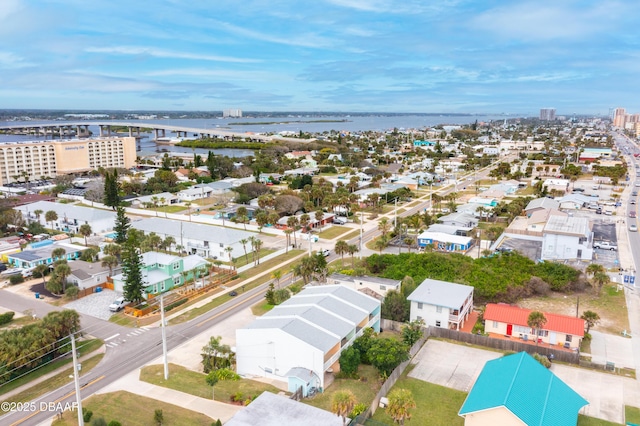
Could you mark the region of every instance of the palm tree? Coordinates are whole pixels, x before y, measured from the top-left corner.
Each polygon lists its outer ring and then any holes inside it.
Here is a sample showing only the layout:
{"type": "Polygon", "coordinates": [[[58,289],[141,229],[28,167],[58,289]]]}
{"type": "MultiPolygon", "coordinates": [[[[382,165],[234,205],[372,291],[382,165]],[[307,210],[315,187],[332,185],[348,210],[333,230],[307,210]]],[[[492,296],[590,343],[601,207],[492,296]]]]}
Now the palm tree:
{"type": "Polygon", "coordinates": [[[596,272],[593,277],[594,283],[596,286],[596,290],[598,295],[600,295],[603,285],[608,284],[611,280],[608,274],[604,272],[596,272]]]}
{"type": "Polygon", "coordinates": [[[249,243],[249,240],[247,239],[241,239],[240,242],[242,244],[245,256],[245,262],[248,263],[248,257],[247,253],[246,248],[247,243],[249,243]]]}
{"type": "Polygon", "coordinates": [[[157,196],[152,196],[151,199],[152,204],[155,210],[156,216],[158,216],[158,206],[159,200],[157,196]]]}
{"type": "Polygon", "coordinates": [[[603,266],[599,264],[592,263],[587,266],[586,271],[587,274],[595,275],[595,274],[600,272],[601,273],[605,272],[605,270],[603,266]]]}
{"type": "Polygon", "coordinates": [[[114,256],[119,259],[122,251],[122,247],[120,245],[116,244],[108,244],[103,248],[103,252],[105,255],[109,255],[114,256]]]}
{"type": "Polygon", "coordinates": [[[66,281],[67,277],[71,274],[71,269],[69,265],[64,263],[57,265],[54,270],[55,275],[59,278],[62,285],[62,288],[63,294],[66,289],[66,281]]]}
{"type": "Polygon", "coordinates": [[[109,276],[113,276],[113,267],[117,266],[119,262],[117,257],[112,255],[107,255],[102,258],[101,266],[104,267],[108,267],[109,269],[109,276]]]}
{"type": "Polygon", "coordinates": [[[40,275],[41,276],[43,280],[43,284],[46,284],[46,281],[45,276],[46,272],[49,268],[48,265],[44,264],[40,264],[35,267],[33,272],[40,275]]]}
{"type": "Polygon", "coordinates": [[[57,213],[53,210],[50,210],[45,213],[45,220],[46,222],[50,222],[51,226],[51,229],[54,230],[53,223],[55,221],[59,218],[58,217],[57,213]]]}
{"type": "Polygon", "coordinates": [[[352,268],[356,267],[355,266],[354,254],[358,252],[359,252],[359,247],[355,244],[351,244],[348,248],[348,253],[351,257],[352,261],[352,268]]]}
{"type": "Polygon", "coordinates": [[[51,252],[51,255],[54,260],[62,259],[61,258],[65,257],[66,253],[66,251],[64,248],[60,247],[59,247],[55,249],[51,252]]]}
{"type": "Polygon", "coordinates": [[[411,249],[412,245],[413,244],[415,240],[413,237],[408,236],[404,238],[404,243],[407,244],[408,248],[408,252],[411,253],[411,249]]]}
{"type": "Polygon", "coordinates": [[[306,213],[301,215],[299,221],[303,231],[304,232],[305,230],[308,231],[308,226],[310,222],[310,216],[306,213]]]}
{"type": "Polygon", "coordinates": [[[375,240],[374,247],[379,250],[380,254],[382,254],[382,250],[387,247],[388,241],[387,237],[385,235],[381,235],[376,241],[375,240]]]}
{"type": "Polygon", "coordinates": [[[344,254],[348,253],[349,244],[345,241],[344,240],[340,240],[336,242],[335,246],[335,250],[336,254],[341,255],[342,265],[344,265],[344,254]]]}
{"type": "Polygon", "coordinates": [[[256,265],[259,265],[260,261],[260,250],[263,244],[263,241],[257,238],[254,238],[252,244],[256,258],[256,265]]]}
{"type": "Polygon", "coordinates": [[[190,207],[192,204],[192,202],[191,201],[187,201],[184,203],[187,208],[188,211],[189,221],[191,221],[191,214],[190,207]]]}
{"type": "Polygon", "coordinates": [[[343,425],[346,425],[346,420],[348,415],[353,409],[356,403],[356,398],[354,394],[349,390],[341,390],[336,392],[335,392],[332,398],[332,412],[339,416],[343,418],[343,425]]]}
{"type": "Polygon", "coordinates": [[[411,415],[410,410],[416,407],[416,403],[410,390],[399,388],[389,393],[388,398],[389,403],[386,409],[386,411],[392,418],[395,422],[401,425],[404,425],[405,420],[410,419],[411,415]]]}
{"type": "Polygon", "coordinates": [[[275,284],[276,288],[279,288],[279,283],[282,276],[282,271],[280,270],[276,270],[271,274],[271,278],[275,281],[275,284]]]}
{"type": "Polygon", "coordinates": [[[230,261],[232,260],[232,256],[233,248],[234,247],[228,246],[224,248],[224,251],[228,254],[229,260],[230,261]]]}
{"type": "Polygon", "coordinates": [[[321,232],[322,230],[322,222],[324,215],[323,211],[321,210],[317,210],[315,213],[315,219],[319,225],[321,232]]]}
{"type": "Polygon", "coordinates": [[[580,318],[584,320],[587,326],[587,328],[585,334],[589,334],[590,328],[594,326],[599,322],[600,318],[598,314],[592,311],[589,310],[584,312],[580,318]]]}
{"type": "Polygon", "coordinates": [[[82,235],[83,235],[85,242],[85,246],[87,246],[87,237],[91,235],[92,231],[92,229],[90,225],[85,223],[86,224],[81,225],[79,229],[79,233],[82,235]]]}
{"type": "Polygon", "coordinates": [[[538,344],[538,342],[541,328],[546,324],[547,320],[543,313],[538,311],[534,311],[529,314],[527,321],[528,326],[535,329],[535,335],[536,347],[538,344]]]}
{"type": "Polygon", "coordinates": [[[38,222],[40,222],[40,216],[42,215],[43,211],[44,210],[38,209],[34,211],[34,213],[38,222]]]}
{"type": "Polygon", "coordinates": [[[285,228],[284,233],[286,237],[286,253],[288,253],[288,250],[290,245],[290,241],[291,235],[293,231],[290,229],[286,229],[285,228]]]}
{"type": "Polygon", "coordinates": [[[176,241],[174,237],[170,236],[166,236],[163,241],[163,243],[162,243],[165,248],[165,249],[168,253],[170,249],[173,244],[175,244],[176,241]]]}
{"type": "Polygon", "coordinates": [[[387,234],[390,230],[392,225],[391,224],[386,217],[384,217],[379,221],[378,225],[378,229],[381,233],[383,238],[385,238],[387,234]]]}

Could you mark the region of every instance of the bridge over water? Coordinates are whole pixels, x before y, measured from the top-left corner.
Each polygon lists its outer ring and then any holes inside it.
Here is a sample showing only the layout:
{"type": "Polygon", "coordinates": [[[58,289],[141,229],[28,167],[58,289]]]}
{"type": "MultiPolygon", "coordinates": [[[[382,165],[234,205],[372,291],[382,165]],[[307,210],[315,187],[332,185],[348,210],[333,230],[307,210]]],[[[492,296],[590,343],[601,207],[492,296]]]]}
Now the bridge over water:
{"type": "Polygon", "coordinates": [[[308,142],[314,139],[306,139],[290,138],[277,135],[270,136],[246,132],[235,132],[226,130],[189,127],[142,122],[110,121],[64,121],[59,122],[9,125],[0,125],[0,131],[29,135],[58,137],[62,138],[71,136],[88,137],[92,134],[88,131],[90,126],[98,127],[100,137],[118,134],[112,129],[126,127],[128,131],[128,135],[132,137],[140,137],[142,129],[151,129],[156,140],[166,137],[167,133],[173,134],[177,137],[186,137],[190,134],[194,136],[231,140],[240,139],[259,142],[268,142],[276,140],[285,141],[308,142]]]}

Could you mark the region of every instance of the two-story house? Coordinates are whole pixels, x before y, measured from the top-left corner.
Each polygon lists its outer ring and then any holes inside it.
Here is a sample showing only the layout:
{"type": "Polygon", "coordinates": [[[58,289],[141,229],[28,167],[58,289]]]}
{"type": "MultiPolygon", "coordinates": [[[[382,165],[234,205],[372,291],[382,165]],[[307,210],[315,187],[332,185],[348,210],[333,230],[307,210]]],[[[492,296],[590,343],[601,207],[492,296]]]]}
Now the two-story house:
{"type": "Polygon", "coordinates": [[[89,207],[45,201],[39,201],[34,203],[17,207],[15,209],[21,212],[27,223],[37,221],[46,228],[72,233],[79,233],[79,228],[84,224],[90,225],[93,233],[99,233],[112,230],[115,223],[116,212],[104,210],[89,207]],[[46,212],[52,211],[56,213],[57,219],[52,221],[46,221],[46,212]]]}
{"type": "Polygon", "coordinates": [[[401,280],[395,280],[377,277],[363,276],[354,276],[337,273],[334,273],[327,276],[327,283],[345,285],[353,289],[363,292],[380,300],[385,299],[387,292],[391,290],[400,291],[401,285],[401,280]]]}
{"type": "Polygon", "coordinates": [[[367,328],[372,328],[375,332],[380,332],[380,301],[348,287],[340,285],[326,285],[322,286],[306,287],[300,292],[243,328],[236,330],[236,354],[238,375],[259,376],[287,382],[289,391],[293,392],[301,388],[303,395],[307,395],[310,388],[316,388],[321,392],[325,385],[325,374],[339,371],[339,359],[342,351],[350,346],[367,328]]]}
{"type": "MultiPolygon", "coordinates": [[[[197,255],[192,255],[184,257],[180,257],[168,254],[157,252],[147,252],[142,254],[142,272],[144,283],[144,295],[156,294],[168,291],[175,287],[183,284],[206,270],[208,266],[206,260],[197,255]]],[[[112,277],[115,291],[124,292],[124,287],[126,278],[126,274],[122,273],[112,277]]]]}
{"type": "Polygon", "coordinates": [[[471,286],[438,280],[426,279],[406,298],[410,301],[410,321],[423,320],[426,326],[431,326],[455,329],[457,330],[463,327],[473,308],[473,294],[474,288],[471,286]]]}
{"type": "MultiPolygon", "coordinates": [[[[528,325],[528,320],[531,310],[505,304],[487,304],[484,315],[486,333],[519,338],[525,341],[536,341],[536,330],[528,325]]],[[[579,348],[581,341],[584,336],[585,321],[580,318],[544,312],[546,323],[538,332],[538,342],[575,349],[579,348]]]]}

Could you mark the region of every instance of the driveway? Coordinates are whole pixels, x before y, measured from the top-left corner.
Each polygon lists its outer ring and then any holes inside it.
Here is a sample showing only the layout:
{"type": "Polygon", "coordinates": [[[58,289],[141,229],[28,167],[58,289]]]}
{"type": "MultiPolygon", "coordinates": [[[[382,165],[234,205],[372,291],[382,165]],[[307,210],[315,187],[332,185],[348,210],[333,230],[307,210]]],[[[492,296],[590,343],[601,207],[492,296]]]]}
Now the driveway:
{"type": "Polygon", "coordinates": [[[625,367],[635,369],[635,361],[633,356],[632,339],[620,336],[613,335],[591,330],[590,333],[592,335],[591,350],[592,362],[604,365],[608,362],[613,362],[616,367],[625,367]]]}
{"type": "Polygon", "coordinates": [[[412,361],[416,364],[409,376],[417,379],[466,392],[470,390],[486,362],[501,357],[502,353],[478,349],[456,344],[449,343],[433,339],[429,339],[412,361]]]}
{"type": "Polygon", "coordinates": [[[71,302],[63,306],[67,309],[73,309],[80,313],[104,320],[108,320],[114,314],[108,310],[108,306],[121,295],[113,290],[103,289],[101,292],[95,293],[89,295],[71,302]]]}

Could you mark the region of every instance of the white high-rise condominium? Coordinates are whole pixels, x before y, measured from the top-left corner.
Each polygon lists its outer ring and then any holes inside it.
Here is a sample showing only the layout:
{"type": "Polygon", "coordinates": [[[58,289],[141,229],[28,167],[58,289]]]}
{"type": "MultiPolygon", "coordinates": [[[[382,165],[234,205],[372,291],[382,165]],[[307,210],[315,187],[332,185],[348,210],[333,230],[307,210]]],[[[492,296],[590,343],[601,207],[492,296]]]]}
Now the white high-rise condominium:
{"type": "Polygon", "coordinates": [[[556,114],[556,109],[554,108],[543,108],[541,109],[540,110],[540,120],[548,121],[552,121],[555,120],[556,114]]]}

